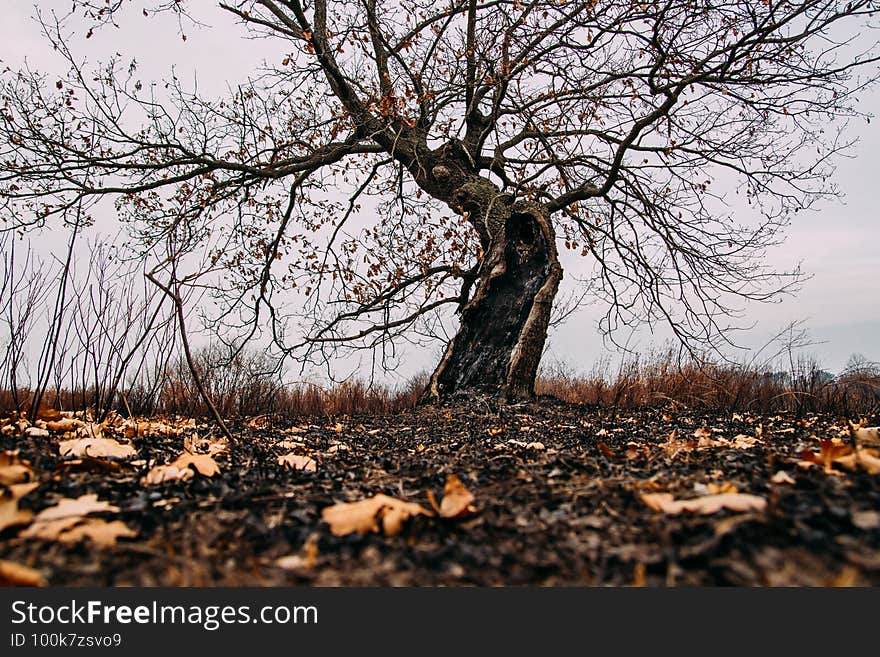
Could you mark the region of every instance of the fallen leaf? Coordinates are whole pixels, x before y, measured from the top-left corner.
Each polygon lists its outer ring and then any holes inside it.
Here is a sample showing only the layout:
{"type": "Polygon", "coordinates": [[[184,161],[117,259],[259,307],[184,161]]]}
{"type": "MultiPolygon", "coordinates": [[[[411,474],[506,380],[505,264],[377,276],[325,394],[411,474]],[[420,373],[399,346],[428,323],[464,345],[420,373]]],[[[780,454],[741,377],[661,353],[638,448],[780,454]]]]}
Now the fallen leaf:
{"type": "Polygon", "coordinates": [[[666,443],[662,445],[667,454],[670,458],[674,458],[680,451],[692,451],[697,445],[697,441],[679,439],[677,430],[674,430],[668,435],[666,443]]]}
{"type": "Polygon", "coordinates": [[[874,475],[880,474],[880,459],[877,454],[876,450],[862,449],[834,459],[834,463],[838,464],[847,469],[852,471],[863,470],[869,474],[874,475]]]}
{"type": "Polygon", "coordinates": [[[194,471],[188,467],[181,468],[170,464],[154,466],[141,479],[141,484],[146,486],[159,485],[166,482],[185,481],[194,477],[194,471]]]}
{"type": "Polygon", "coordinates": [[[304,543],[300,554],[293,554],[280,557],[275,561],[275,566],[287,570],[311,570],[314,566],[318,556],[318,535],[313,533],[309,537],[304,543]]]}
{"type": "Polygon", "coordinates": [[[30,426],[24,430],[24,435],[28,437],[35,438],[40,438],[49,437],[49,432],[45,429],[34,426],[30,426]]]}
{"type": "Polygon", "coordinates": [[[403,523],[412,516],[419,515],[430,516],[434,514],[415,503],[410,503],[382,494],[377,494],[371,498],[357,502],[336,504],[322,509],[322,519],[330,525],[331,532],[338,537],[357,532],[361,534],[383,531],[386,536],[395,536],[401,531],[403,523]]]}
{"type": "Polygon", "coordinates": [[[860,511],[851,513],[851,518],[853,525],[863,530],[872,530],[880,528],[880,512],[873,510],[869,510],[865,511],[860,511]]]}
{"type": "Polygon", "coordinates": [[[852,447],[835,438],[831,440],[822,440],[820,443],[820,449],[819,453],[809,450],[803,451],[801,455],[802,463],[811,463],[823,466],[826,472],[832,472],[832,464],[840,458],[852,454],[852,447]]]}
{"type": "Polygon", "coordinates": [[[327,450],[327,454],[335,454],[341,452],[350,451],[350,448],[346,445],[341,443],[337,443],[330,446],[327,450]]]}
{"type": "Polygon", "coordinates": [[[263,429],[269,427],[271,424],[271,418],[268,416],[258,416],[252,418],[247,422],[247,426],[252,429],[263,429]]]}
{"type": "Polygon", "coordinates": [[[23,495],[16,494],[12,489],[8,488],[0,488],[0,532],[10,527],[28,524],[32,520],[33,514],[31,511],[18,509],[18,501],[23,495]]]}
{"type": "Polygon", "coordinates": [[[543,443],[535,441],[536,442],[530,442],[525,445],[525,449],[537,451],[541,451],[545,449],[545,445],[543,443]]]}
{"type": "Polygon", "coordinates": [[[744,434],[738,434],[729,442],[729,446],[739,449],[750,449],[759,443],[758,439],[744,434]]]}
{"type": "Polygon", "coordinates": [[[854,426],[853,428],[856,440],[860,443],[875,445],[880,445],[880,427],[870,427],[854,426]]]}
{"type": "Polygon", "coordinates": [[[163,422],[143,422],[138,424],[138,430],[141,436],[151,437],[170,436],[174,437],[183,434],[183,428],[176,427],[163,422]]]}
{"type": "Polygon", "coordinates": [[[21,532],[20,537],[25,538],[35,538],[47,540],[58,540],[61,535],[84,520],[84,517],[92,513],[101,512],[119,512],[118,508],[105,501],[99,501],[96,494],[87,494],[75,499],[71,498],[64,498],[55,506],[46,508],[34,517],[31,525],[21,532]]]}
{"type": "Polygon", "coordinates": [[[230,448],[228,439],[224,436],[218,438],[210,437],[201,438],[197,433],[184,438],[183,444],[185,452],[196,453],[204,453],[216,458],[226,457],[229,454],[230,448]]]}
{"type": "Polygon", "coordinates": [[[27,566],[6,560],[0,560],[0,586],[21,586],[42,587],[47,585],[47,582],[40,572],[27,566]]]}
{"type": "Polygon", "coordinates": [[[108,521],[97,518],[89,518],[58,535],[57,540],[67,543],[76,543],[86,538],[90,539],[94,544],[107,547],[115,545],[118,538],[133,538],[138,534],[119,520],[108,521]]]}
{"type": "Polygon", "coordinates": [[[34,476],[34,472],[29,463],[20,459],[17,451],[5,451],[0,453],[0,485],[8,485],[21,483],[31,481],[34,476]]]}
{"type": "Polygon", "coordinates": [[[56,467],[56,472],[116,472],[123,469],[119,462],[87,457],[79,459],[60,461],[56,467]]]}
{"type": "Polygon", "coordinates": [[[775,484],[795,484],[795,480],[787,473],[784,471],[780,470],[775,473],[771,479],[771,482],[775,484]]]}
{"type": "Polygon", "coordinates": [[[27,483],[11,484],[6,487],[16,499],[23,497],[40,486],[40,482],[29,482],[27,483]]]}
{"type": "Polygon", "coordinates": [[[606,443],[602,441],[598,441],[596,445],[597,449],[607,458],[614,458],[616,455],[615,451],[606,443]]]}
{"type": "Polygon", "coordinates": [[[443,498],[439,507],[439,515],[444,518],[453,518],[472,513],[475,509],[472,504],[475,499],[474,495],[467,489],[457,476],[453,474],[448,476],[444,488],[443,498]]]}
{"type": "Polygon", "coordinates": [[[62,457],[72,456],[77,457],[89,457],[96,458],[105,457],[125,459],[137,456],[136,450],[130,445],[120,443],[115,440],[101,437],[87,437],[59,442],[59,450],[62,457]]]}
{"type": "Polygon", "coordinates": [[[277,457],[278,464],[294,470],[300,470],[312,472],[316,471],[316,467],[317,465],[314,459],[308,456],[299,455],[294,453],[290,453],[277,457]]]}
{"type": "Polygon", "coordinates": [[[172,464],[178,467],[192,467],[205,477],[212,477],[220,472],[219,466],[211,456],[206,454],[198,454],[184,453],[175,460],[172,464]]]}
{"type": "Polygon", "coordinates": [[[705,496],[687,500],[675,500],[672,494],[666,493],[641,493],[641,500],[652,509],[671,515],[676,515],[684,511],[704,515],[712,514],[724,509],[738,512],[755,511],[763,511],[766,507],[766,500],[760,496],[738,493],[725,493],[705,496]]]}
{"type": "Polygon", "coordinates": [[[71,431],[76,431],[85,425],[83,421],[73,418],[63,418],[56,421],[46,421],[46,429],[53,433],[65,433],[71,431]]]}
{"type": "Polygon", "coordinates": [[[717,495],[725,493],[738,493],[738,488],[730,482],[723,482],[719,483],[711,482],[705,486],[708,494],[713,495],[717,495]]]}
{"type": "Polygon", "coordinates": [[[491,428],[486,428],[486,433],[490,436],[494,436],[499,435],[504,432],[505,429],[502,427],[495,427],[491,428]]]}
{"type": "Polygon", "coordinates": [[[153,467],[141,480],[142,485],[155,485],[168,482],[179,481],[185,481],[191,478],[194,470],[207,477],[211,477],[219,473],[220,467],[209,454],[203,454],[182,453],[172,463],[153,467]]]}
{"type": "Polygon", "coordinates": [[[308,569],[308,563],[307,558],[299,555],[286,555],[275,560],[274,565],[279,568],[286,570],[293,570],[308,569]]]}
{"type": "Polygon", "coordinates": [[[282,449],[292,450],[301,449],[306,449],[306,444],[302,442],[296,441],[286,440],[282,440],[275,445],[282,449]]]}

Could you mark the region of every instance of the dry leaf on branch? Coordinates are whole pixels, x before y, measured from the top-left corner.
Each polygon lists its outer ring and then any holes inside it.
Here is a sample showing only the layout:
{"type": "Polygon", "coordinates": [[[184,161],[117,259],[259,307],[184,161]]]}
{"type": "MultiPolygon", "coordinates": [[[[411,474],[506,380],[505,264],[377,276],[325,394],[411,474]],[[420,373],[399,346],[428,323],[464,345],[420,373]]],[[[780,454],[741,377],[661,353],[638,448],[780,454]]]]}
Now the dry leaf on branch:
{"type": "Polygon", "coordinates": [[[703,515],[713,514],[723,509],[739,512],[754,511],[763,511],[766,507],[766,500],[760,496],[738,493],[725,493],[705,496],[687,500],[675,500],[672,494],[666,493],[641,493],[641,500],[652,509],[671,515],[676,515],[682,512],[696,513],[703,515]]]}
{"type": "Polygon", "coordinates": [[[62,457],[72,456],[77,457],[87,457],[98,458],[105,457],[125,459],[135,457],[138,453],[131,445],[121,444],[115,440],[101,437],[88,437],[59,442],[59,450],[62,457]]]}
{"type": "Polygon", "coordinates": [[[29,463],[20,459],[17,451],[5,451],[0,453],[0,485],[9,485],[22,483],[30,481],[34,478],[34,472],[29,463]]]}
{"type": "Polygon", "coordinates": [[[36,570],[27,566],[10,561],[4,560],[0,560],[0,587],[21,586],[43,587],[47,585],[45,578],[36,570]]]}
{"type": "Polygon", "coordinates": [[[322,509],[322,519],[330,525],[331,531],[334,535],[343,536],[356,532],[360,534],[383,531],[387,537],[399,534],[404,522],[412,516],[419,515],[430,516],[434,514],[415,503],[410,503],[382,494],[377,494],[371,498],[357,502],[336,504],[322,509]]]}
{"type": "Polygon", "coordinates": [[[457,476],[453,474],[448,476],[444,488],[444,494],[438,510],[439,515],[444,518],[454,518],[474,512],[476,509],[472,504],[475,499],[474,495],[467,489],[457,476]]]}
{"type": "Polygon", "coordinates": [[[316,471],[317,464],[314,459],[308,456],[299,455],[294,453],[289,453],[278,457],[278,464],[291,469],[307,471],[312,472],[316,471]]]}

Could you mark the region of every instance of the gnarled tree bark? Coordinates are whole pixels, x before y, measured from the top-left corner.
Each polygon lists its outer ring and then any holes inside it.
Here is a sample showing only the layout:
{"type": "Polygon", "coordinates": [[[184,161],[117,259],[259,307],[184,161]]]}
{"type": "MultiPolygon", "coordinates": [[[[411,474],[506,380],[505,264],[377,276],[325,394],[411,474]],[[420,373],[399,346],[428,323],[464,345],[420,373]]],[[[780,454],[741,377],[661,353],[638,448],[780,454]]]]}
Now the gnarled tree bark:
{"type": "Polygon", "coordinates": [[[427,400],[437,401],[463,393],[480,392],[495,395],[500,394],[510,402],[534,397],[535,377],[546,339],[553,301],[562,277],[550,215],[544,205],[526,201],[510,203],[510,197],[501,193],[487,181],[474,181],[464,185],[456,191],[454,200],[476,227],[483,243],[484,255],[479,267],[475,293],[462,309],[460,329],[449,343],[439,364],[431,377],[425,396],[427,400]]]}

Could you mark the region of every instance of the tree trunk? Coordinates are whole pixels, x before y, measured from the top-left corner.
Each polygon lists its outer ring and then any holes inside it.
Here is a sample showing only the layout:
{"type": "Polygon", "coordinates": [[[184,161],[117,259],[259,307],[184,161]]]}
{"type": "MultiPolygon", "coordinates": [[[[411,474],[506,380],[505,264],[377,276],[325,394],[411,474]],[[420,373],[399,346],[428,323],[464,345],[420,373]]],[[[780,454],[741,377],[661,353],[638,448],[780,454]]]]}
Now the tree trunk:
{"type": "Polygon", "coordinates": [[[506,205],[495,192],[490,203],[461,203],[464,208],[482,215],[479,230],[484,243],[484,257],[480,265],[474,297],[462,308],[460,330],[449,343],[441,360],[431,378],[425,397],[436,402],[463,393],[482,392],[502,396],[510,401],[534,398],[535,378],[545,342],[553,303],[562,275],[555,244],[555,235],[546,209],[538,203],[524,202],[506,205]]]}

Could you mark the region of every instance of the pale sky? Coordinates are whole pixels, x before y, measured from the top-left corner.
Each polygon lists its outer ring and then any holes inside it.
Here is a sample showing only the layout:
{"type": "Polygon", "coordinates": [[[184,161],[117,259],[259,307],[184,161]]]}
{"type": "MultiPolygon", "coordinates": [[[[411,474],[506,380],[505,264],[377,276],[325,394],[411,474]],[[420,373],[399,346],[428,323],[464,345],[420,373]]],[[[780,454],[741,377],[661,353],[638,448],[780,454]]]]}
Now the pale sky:
{"type": "MultiPolygon", "coordinates": [[[[840,161],[836,180],[845,200],[822,203],[817,211],[798,214],[791,226],[786,243],[770,255],[783,269],[802,261],[804,270],[813,275],[797,296],[776,304],[751,304],[747,310],[748,321],[757,323],[756,329],[738,339],[747,346],[758,347],[787,323],[802,319],[812,338],[823,343],[812,346],[807,352],[816,355],[826,368],[838,372],[852,353],[861,353],[871,359],[880,360],[880,287],[878,280],[877,215],[878,197],[877,182],[880,171],[880,130],[861,122],[852,126],[860,142],[847,159],[840,161]]],[[[144,81],[162,77],[173,65],[184,82],[198,76],[200,89],[207,95],[218,95],[254,70],[262,60],[283,57],[283,49],[275,41],[242,39],[244,32],[225,12],[215,12],[210,29],[186,28],[187,42],[176,36],[174,24],[167,18],[143,19],[138,8],[129,13],[122,30],[106,28],[87,41],[80,36],[75,42],[75,51],[93,62],[117,50],[126,59],[137,58],[144,81]]],[[[18,68],[25,57],[33,68],[56,71],[60,62],[45,43],[32,16],[31,0],[6,0],[0,28],[0,59],[5,67],[18,68]]],[[[556,358],[584,371],[605,352],[595,325],[602,312],[597,308],[585,308],[551,335],[550,352],[544,363],[556,358]]],[[[407,369],[431,368],[439,348],[432,353],[413,354],[407,369]]],[[[880,114],[880,93],[876,90],[863,98],[863,110],[880,114]]],[[[642,331],[634,344],[643,348],[651,344],[652,336],[642,331]]],[[[66,9],[68,1],[40,3],[66,9]]],[[[660,342],[667,336],[660,334],[652,339],[660,342]]]]}

